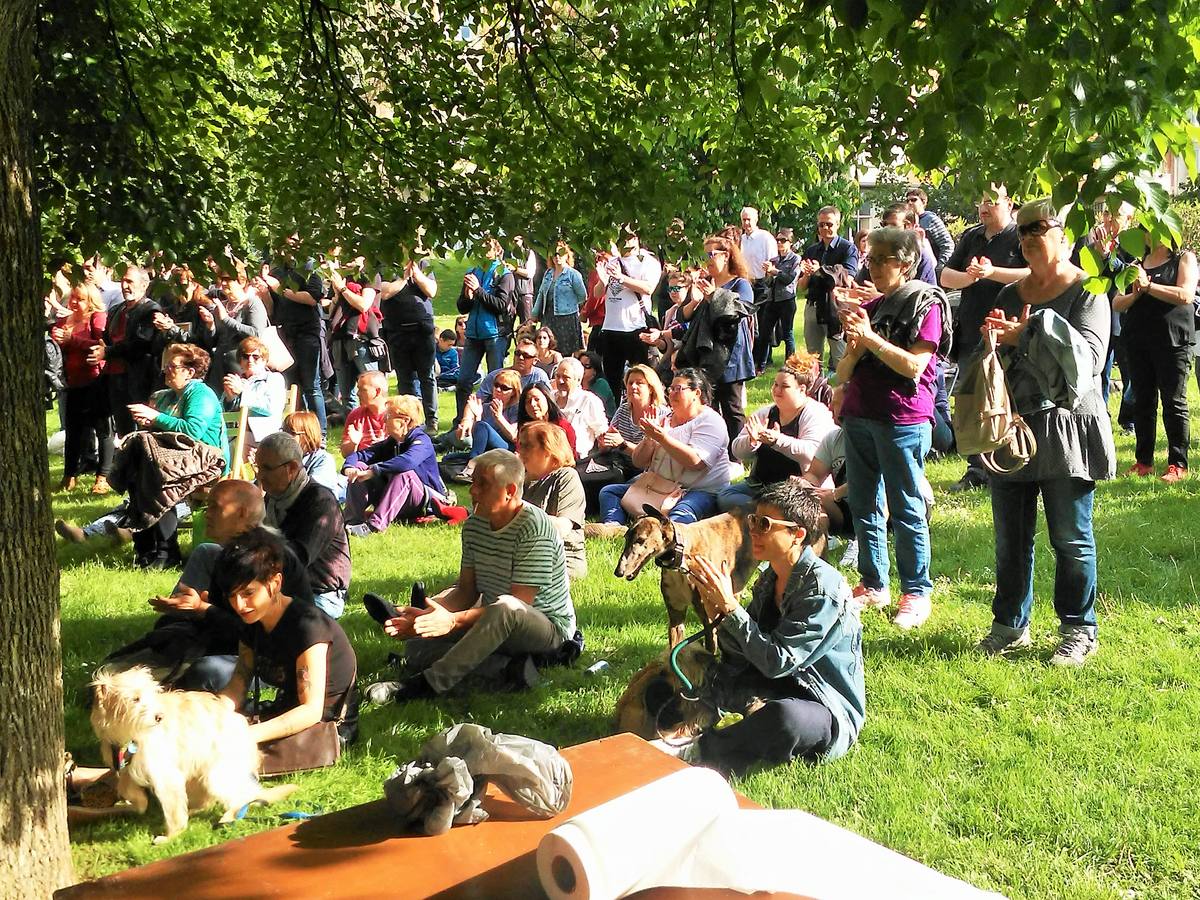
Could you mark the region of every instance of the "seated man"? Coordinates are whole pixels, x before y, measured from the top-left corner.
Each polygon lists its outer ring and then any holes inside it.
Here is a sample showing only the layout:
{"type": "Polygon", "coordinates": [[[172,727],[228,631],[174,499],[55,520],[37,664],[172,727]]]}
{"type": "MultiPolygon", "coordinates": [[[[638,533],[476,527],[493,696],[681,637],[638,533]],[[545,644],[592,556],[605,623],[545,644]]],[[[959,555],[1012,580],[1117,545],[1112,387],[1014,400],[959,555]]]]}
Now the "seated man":
{"type": "Polygon", "coordinates": [[[866,715],[861,623],[848,585],[837,569],[818,558],[810,545],[822,508],[813,489],[796,476],[765,488],[749,521],[753,555],[769,565],[754,585],[749,607],[740,606],[728,576],[703,557],[689,557],[689,579],[696,586],[710,618],[721,617],[717,632],[721,656],[713,681],[714,700],[721,708],[745,713],[743,720],[722,729],[710,729],[689,745],[659,745],[691,762],[707,765],[726,773],[741,774],[758,765],[782,764],[797,758],[815,762],[842,756],[857,739],[866,715]]]}
{"type": "Polygon", "coordinates": [[[277,528],[307,571],[315,604],[333,618],[339,617],[343,611],[351,573],[349,546],[342,511],[330,489],[312,480],[303,466],[301,448],[295,436],[283,431],[265,437],[257,452],[258,480],[266,495],[265,525],[277,528]]]}
{"type": "Polygon", "coordinates": [[[469,673],[494,674],[501,661],[492,656],[497,652],[520,659],[527,684],[533,664],[528,655],[556,652],[575,631],[575,614],[569,591],[563,542],[549,515],[523,500],[524,466],[515,454],[498,448],[478,456],[470,493],[476,509],[463,527],[460,575],[455,585],[428,600],[426,608],[407,607],[385,624],[386,633],[405,641],[406,665],[418,673],[401,682],[381,682],[369,687],[366,698],[378,704],[436,696],[448,691],[469,673]]]}
{"type": "Polygon", "coordinates": [[[362,373],[357,380],[358,406],[348,413],[340,446],[343,457],[347,457],[356,451],[364,449],[386,437],[386,422],[385,407],[388,397],[387,374],[377,371],[362,373]]]}
{"type": "Polygon", "coordinates": [[[593,449],[598,438],[608,430],[609,424],[603,401],[595,394],[581,387],[585,368],[578,359],[567,357],[559,363],[555,373],[555,391],[554,398],[563,414],[571,425],[576,438],[576,445],[573,449],[579,458],[587,456],[593,449]]]}
{"type": "MultiPolygon", "coordinates": [[[[197,647],[203,650],[174,684],[181,689],[220,692],[228,683],[236,667],[240,620],[230,604],[228,579],[217,564],[225,545],[262,524],[265,511],[261,489],[249,481],[227,480],[218,483],[210,492],[206,509],[206,534],[209,540],[194,547],[181,576],[170,597],[154,597],[148,602],[157,611],[165,614],[155,628],[184,619],[192,620],[197,647]]],[[[312,599],[307,573],[290,548],[284,558],[282,591],[289,596],[312,599]]]]}

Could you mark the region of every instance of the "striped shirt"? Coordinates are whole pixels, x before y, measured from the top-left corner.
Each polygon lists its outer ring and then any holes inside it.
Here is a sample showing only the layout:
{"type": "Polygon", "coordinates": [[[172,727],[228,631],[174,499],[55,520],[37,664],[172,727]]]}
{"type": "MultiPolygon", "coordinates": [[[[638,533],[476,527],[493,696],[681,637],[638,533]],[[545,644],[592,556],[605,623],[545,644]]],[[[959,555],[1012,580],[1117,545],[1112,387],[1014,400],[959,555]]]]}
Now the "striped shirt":
{"type": "MultiPolygon", "coordinates": [[[[645,435],[639,423],[634,422],[628,400],[623,400],[611,420],[610,425],[621,435],[622,439],[632,444],[640,443],[645,435]]],[[[659,417],[669,414],[669,407],[658,407],[656,413],[659,417]]]]}
{"type": "Polygon", "coordinates": [[[493,530],[487,518],[474,514],[464,524],[462,536],[462,567],[474,569],[477,590],[482,594],[484,605],[494,604],[500,595],[511,594],[513,584],[538,587],[532,606],[556,624],[564,639],[571,638],[576,628],[575,614],[569,591],[564,544],[553,522],[544,511],[526,502],[522,502],[522,509],[509,524],[498,530],[493,530]]]}

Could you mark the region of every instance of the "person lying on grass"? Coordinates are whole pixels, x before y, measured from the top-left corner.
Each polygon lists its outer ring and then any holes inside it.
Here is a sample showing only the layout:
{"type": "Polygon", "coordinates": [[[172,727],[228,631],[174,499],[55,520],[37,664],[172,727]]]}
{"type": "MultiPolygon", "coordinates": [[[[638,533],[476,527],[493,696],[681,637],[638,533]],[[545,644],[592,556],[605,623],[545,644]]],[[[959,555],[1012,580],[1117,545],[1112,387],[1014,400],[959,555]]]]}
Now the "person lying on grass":
{"type": "Polygon", "coordinates": [[[856,740],[865,719],[865,689],[861,623],[848,585],[836,568],[817,557],[808,543],[818,532],[821,503],[814,489],[797,476],[765,488],[749,521],[754,558],[770,564],[754,585],[750,605],[743,609],[735,596],[729,575],[702,557],[688,557],[689,578],[699,591],[710,618],[723,617],[717,630],[721,659],[715,671],[714,702],[723,709],[746,712],[741,722],[707,731],[688,744],[656,744],[690,762],[738,775],[758,765],[777,765],[799,758],[814,762],[843,755],[856,740]]]}
{"type": "Polygon", "coordinates": [[[428,600],[425,608],[406,607],[384,625],[386,633],[405,642],[405,664],[414,674],[400,682],[380,682],[367,688],[366,699],[379,704],[436,696],[449,691],[469,673],[492,678],[502,674],[519,683],[530,684],[536,679],[531,654],[555,653],[575,632],[576,618],[570,594],[563,541],[549,515],[521,498],[526,472],[519,458],[508,450],[495,449],[478,456],[470,491],[475,511],[463,526],[460,574],[455,584],[428,600]]]}

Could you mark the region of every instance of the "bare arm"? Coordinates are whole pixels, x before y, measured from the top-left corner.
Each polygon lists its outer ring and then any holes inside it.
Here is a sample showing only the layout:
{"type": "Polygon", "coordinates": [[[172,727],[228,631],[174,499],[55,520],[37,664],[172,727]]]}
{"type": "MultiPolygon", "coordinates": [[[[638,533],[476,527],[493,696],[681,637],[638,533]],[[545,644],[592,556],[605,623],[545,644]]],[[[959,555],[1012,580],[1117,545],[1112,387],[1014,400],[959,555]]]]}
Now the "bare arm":
{"type": "Polygon", "coordinates": [[[328,643],[318,643],[307,648],[296,660],[296,676],[298,705],[276,717],[251,725],[251,733],[258,744],[295,734],[321,721],[324,714],[329,647],[328,643]]]}
{"type": "Polygon", "coordinates": [[[1196,255],[1190,251],[1186,251],[1181,255],[1176,283],[1174,286],[1162,285],[1151,282],[1145,292],[1156,299],[1175,305],[1183,305],[1193,302],[1196,290],[1198,273],[1196,255]]]}
{"type": "Polygon", "coordinates": [[[253,677],[254,657],[252,650],[244,644],[240,644],[237,663],[232,677],[220,695],[229,699],[233,702],[236,709],[241,709],[245,703],[248,687],[253,677]]]}
{"type": "Polygon", "coordinates": [[[865,338],[867,347],[886,365],[898,374],[909,379],[916,380],[925,369],[936,348],[931,342],[919,341],[914,344],[912,350],[906,350],[888,342],[875,332],[865,338]]]}
{"type": "Polygon", "coordinates": [[[942,269],[940,276],[940,283],[942,287],[952,290],[960,290],[974,284],[976,279],[962,270],[959,270],[946,267],[942,269]]]}

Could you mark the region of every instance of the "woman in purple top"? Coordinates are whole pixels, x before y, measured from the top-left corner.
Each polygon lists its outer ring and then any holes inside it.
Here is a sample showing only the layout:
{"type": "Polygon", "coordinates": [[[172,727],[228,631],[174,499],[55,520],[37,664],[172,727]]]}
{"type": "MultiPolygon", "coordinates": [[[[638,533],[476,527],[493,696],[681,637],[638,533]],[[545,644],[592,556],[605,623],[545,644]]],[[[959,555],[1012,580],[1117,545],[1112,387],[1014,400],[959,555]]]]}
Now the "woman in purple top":
{"type": "Polygon", "coordinates": [[[914,279],[921,249],[913,231],[884,227],[869,234],[867,259],[874,291],[861,288],[839,289],[838,303],[848,347],[837,368],[837,383],[846,385],[843,407],[848,498],[858,542],[860,583],[853,593],[863,604],[883,609],[890,604],[886,522],[889,515],[893,526],[902,593],[894,623],[904,629],[921,626],[931,613],[931,591],[929,533],[922,489],[925,483],[923,464],[931,442],[937,350],[943,334],[941,290],[914,279]]]}

